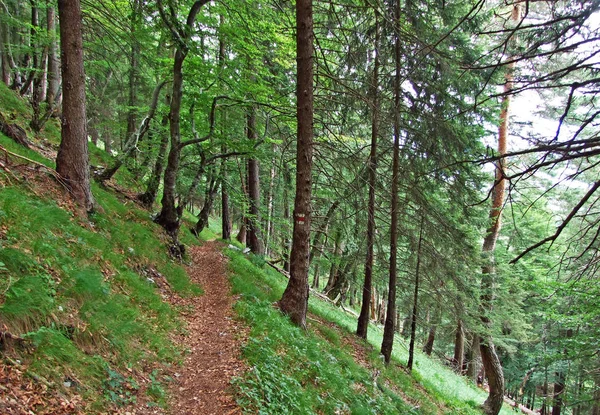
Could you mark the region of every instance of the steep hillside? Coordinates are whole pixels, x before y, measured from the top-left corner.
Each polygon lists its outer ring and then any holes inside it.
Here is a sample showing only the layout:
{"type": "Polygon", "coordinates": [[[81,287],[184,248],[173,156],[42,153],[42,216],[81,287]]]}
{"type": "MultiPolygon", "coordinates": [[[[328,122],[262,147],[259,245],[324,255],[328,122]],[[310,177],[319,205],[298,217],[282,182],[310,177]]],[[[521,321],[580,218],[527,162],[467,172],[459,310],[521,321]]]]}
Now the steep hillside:
{"type": "MultiPolygon", "coordinates": [[[[182,316],[198,313],[207,307],[194,300],[171,305],[171,298],[191,298],[202,295],[202,287],[191,282],[183,264],[169,257],[166,240],[161,229],[152,222],[150,212],[140,208],[129,194],[134,194],[136,185],[124,168],[112,184],[122,190],[93,186],[100,209],[88,218],[69,201],[67,192],[52,172],[53,158],[60,130],[55,120],[40,137],[29,137],[34,145],[28,150],[0,134],[0,412],[9,414],[122,413],[134,410],[167,413],[176,372],[191,377],[199,368],[182,368],[185,341],[172,342],[190,335],[182,316]]],[[[485,395],[438,363],[419,354],[412,377],[403,370],[406,346],[400,341],[395,346],[395,362],[386,369],[374,345],[381,342],[381,330],[372,326],[368,344],[353,337],[355,317],[313,296],[311,300],[308,332],[294,327],[273,305],[283,291],[286,278],[266,265],[263,258],[244,255],[237,247],[226,248],[237,317],[250,327],[241,353],[249,370],[232,382],[238,405],[244,413],[293,414],[476,414],[485,395]]],[[[0,111],[13,122],[26,127],[27,107],[0,83],[0,111]]],[[[107,154],[92,148],[92,165],[106,164],[107,154]]],[[[188,245],[199,243],[185,230],[181,240],[188,245]]],[[[207,229],[203,239],[215,238],[207,229]]],[[[233,294],[221,291],[223,298],[233,294]]]]}

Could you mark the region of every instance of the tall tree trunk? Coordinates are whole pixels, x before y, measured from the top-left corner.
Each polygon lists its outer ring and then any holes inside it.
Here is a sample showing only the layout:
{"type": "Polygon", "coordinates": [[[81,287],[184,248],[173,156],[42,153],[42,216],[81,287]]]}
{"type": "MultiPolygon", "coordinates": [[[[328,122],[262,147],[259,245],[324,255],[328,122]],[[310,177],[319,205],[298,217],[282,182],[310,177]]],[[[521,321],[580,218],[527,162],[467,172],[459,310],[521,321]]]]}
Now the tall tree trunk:
{"type": "MultiPolygon", "coordinates": [[[[176,182],[179,166],[181,150],[180,115],[183,90],[183,63],[187,55],[188,50],[187,41],[191,35],[192,30],[198,11],[210,0],[200,0],[194,2],[187,17],[183,40],[179,31],[173,28],[170,29],[180,42],[175,53],[173,68],[173,81],[169,119],[171,144],[163,181],[163,194],[161,202],[161,210],[155,220],[176,240],[180,223],[180,218],[175,204],[176,190],[176,182]]],[[[157,1],[163,18],[168,26],[172,24],[171,20],[165,15],[161,0],[157,1]]]]}
{"type": "MultiPolygon", "coordinates": [[[[227,181],[228,172],[227,169],[227,163],[225,159],[222,159],[220,172],[221,182],[221,217],[222,221],[221,225],[222,231],[222,239],[227,240],[231,239],[231,219],[229,205],[229,197],[227,181]]],[[[225,63],[225,58],[226,52],[225,47],[225,43],[221,35],[221,31],[219,31],[218,60],[219,68],[221,72],[225,63]]],[[[227,112],[222,112],[222,119],[221,132],[224,136],[227,116],[227,112]]],[[[221,28],[224,23],[224,14],[219,14],[219,24],[221,28]]],[[[224,154],[227,152],[227,148],[225,144],[222,144],[221,149],[221,153],[224,154]]]]}
{"type": "MultiPolygon", "coordinates": [[[[265,255],[268,256],[270,255],[271,248],[274,231],[274,223],[273,219],[274,211],[274,192],[275,188],[276,166],[276,161],[274,157],[272,158],[270,171],[269,178],[269,183],[267,197],[267,221],[265,229],[267,230],[265,244],[265,255]]],[[[277,150],[274,144],[272,149],[274,152],[277,150]]]]}
{"type": "Polygon", "coordinates": [[[94,207],[94,200],[90,186],[90,178],[86,124],[85,78],[83,63],[82,18],[79,0],[58,0],[60,26],[62,66],[62,77],[65,81],[61,135],[61,140],[56,161],[56,169],[68,186],[75,200],[90,213],[94,207]]]}
{"type": "Polygon", "coordinates": [[[435,339],[437,329],[437,325],[435,322],[431,324],[427,340],[423,348],[423,352],[429,356],[431,356],[435,339]]]}
{"type": "MultiPolygon", "coordinates": [[[[226,161],[223,159],[221,162],[221,208],[222,230],[222,239],[227,240],[231,239],[231,222],[229,204],[229,196],[227,186],[227,168],[226,161]]],[[[224,154],[226,150],[224,146],[222,147],[222,151],[224,154]]]]}
{"type": "Polygon", "coordinates": [[[600,415],[600,372],[598,368],[596,368],[596,373],[594,377],[595,389],[593,396],[593,400],[592,413],[591,415],[600,415]]]}
{"type": "Polygon", "coordinates": [[[129,60],[130,67],[129,68],[128,80],[129,84],[128,89],[128,101],[127,124],[126,137],[125,141],[129,143],[136,131],[137,105],[137,96],[139,64],[139,59],[140,49],[138,41],[136,37],[138,26],[141,19],[141,0],[133,0],[130,21],[131,46],[129,60]]]}
{"type": "Polygon", "coordinates": [[[421,220],[417,252],[417,260],[415,272],[415,280],[413,302],[413,307],[411,317],[411,333],[409,347],[409,356],[407,366],[408,371],[411,372],[413,367],[414,357],[414,348],[416,337],[416,327],[418,307],[418,298],[420,278],[420,269],[421,259],[424,218],[422,215],[421,220]]]}
{"type": "MultiPolygon", "coordinates": [[[[166,132],[161,130],[161,140],[158,153],[153,170],[147,184],[146,191],[138,196],[138,198],[147,209],[152,208],[156,198],[160,184],[161,176],[162,176],[165,164],[165,158],[169,144],[169,136],[166,132]]],[[[163,121],[163,127],[168,121],[166,116],[163,121]]]]}
{"type": "Polygon", "coordinates": [[[305,329],[309,289],[308,280],[310,241],[312,178],[313,140],[313,33],[312,0],[296,0],[297,53],[297,117],[296,194],[294,208],[294,218],[292,248],[290,259],[290,279],[283,295],[279,303],[281,310],[291,318],[292,322],[305,329]]]}
{"type": "Polygon", "coordinates": [[[161,202],[162,208],[156,220],[169,234],[176,235],[179,227],[179,216],[175,204],[177,174],[179,169],[179,163],[181,150],[180,123],[180,115],[182,95],[183,76],[182,67],[186,55],[181,49],[177,49],[175,57],[173,71],[173,85],[169,118],[170,124],[170,149],[167,160],[167,165],[164,173],[163,186],[163,194],[161,202]]]}
{"type": "MultiPolygon", "coordinates": [[[[553,398],[552,415],[561,415],[564,404],[564,399],[566,383],[566,374],[564,369],[560,368],[555,373],[555,377],[553,398]]],[[[569,329],[565,330],[560,330],[561,338],[571,338],[573,335],[573,329],[569,329]]],[[[563,350],[563,354],[567,357],[568,353],[567,349],[563,350]]]]}
{"type": "Polygon", "coordinates": [[[394,14],[394,35],[395,39],[394,50],[394,62],[395,66],[394,85],[394,109],[393,128],[394,140],[391,193],[391,213],[390,236],[390,256],[388,290],[388,307],[381,349],[386,365],[390,362],[394,338],[394,325],[396,310],[396,303],[397,255],[398,211],[398,184],[399,162],[400,130],[399,122],[400,112],[400,86],[401,82],[400,51],[400,0],[396,0],[394,14]]]}
{"type": "Polygon", "coordinates": [[[367,247],[361,309],[358,319],[356,335],[366,340],[368,334],[369,314],[369,301],[371,297],[374,256],[375,224],[375,192],[377,173],[377,142],[379,131],[379,101],[378,97],[379,81],[379,44],[380,40],[379,19],[379,13],[375,9],[375,31],[374,54],[374,61],[372,82],[370,86],[372,100],[371,117],[371,145],[368,163],[369,175],[369,180],[368,184],[369,188],[368,213],[367,226],[367,247]]]}
{"type": "MultiPolygon", "coordinates": [[[[482,251],[487,263],[482,266],[481,297],[481,320],[485,327],[491,327],[490,313],[492,309],[494,278],[495,272],[494,255],[496,243],[501,227],[501,215],[504,202],[505,184],[504,172],[505,164],[504,159],[500,159],[496,165],[495,174],[495,181],[492,194],[492,204],[490,214],[490,226],[484,239],[482,251]]],[[[484,412],[488,415],[497,415],[502,407],[504,392],[504,378],[501,363],[495,349],[491,336],[487,334],[486,338],[480,338],[480,350],[483,364],[488,381],[489,389],[489,395],[483,405],[484,412]]],[[[508,66],[506,76],[504,88],[505,94],[502,99],[498,141],[498,155],[502,158],[506,153],[509,121],[510,93],[513,87],[513,77],[514,63],[508,66]]],[[[519,4],[514,4],[512,14],[512,19],[516,24],[520,17],[519,4]]]]}
{"type": "Polygon", "coordinates": [[[334,243],[333,258],[332,258],[330,270],[328,280],[323,290],[325,294],[329,292],[332,288],[335,283],[340,265],[341,265],[341,259],[342,253],[344,249],[344,244],[342,240],[342,235],[340,229],[335,231],[334,243]]]}
{"type": "Polygon", "coordinates": [[[287,226],[284,229],[284,243],[283,252],[282,256],[284,260],[284,265],[283,267],[285,271],[290,272],[290,266],[289,255],[291,251],[291,240],[288,225],[290,221],[290,211],[289,190],[291,187],[291,175],[290,170],[287,164],[284,164],[283,169],[284,180],[283,191],[283,217],[287,226]]]}
{"type": "Polygon", "coordinates": [[[556,379],[554,383],[553,403],[552,410],[552,415],[561,415],[562,410],[563,406],[565,386],[565,376],[564,372],[560,371],[556,373],[556,379]]]}
{"type": "Polygon", "coordinates": [[[463,370],[464,346],[464,333],[461,319],[458,319],[458,321],[456,329],[454,350],[453,363],[454,368],[457,373],[461,374],[463,370]]]}
{"type": "Polygon", "coordinates": [[[60,63],[57,56],[57,43],[56,28],[55,11],[51,1],[47,1],[47,30],[49,38],[48,60],[47,73],[47,83],[46,102],[48,106],[56,106],[60,82],[60,71],[59,66],[60,63]]]}
{"type": "Polygon", "coordinates": [[[466,376],[473,381],[476,382],[481,367],[480,360],[480,356],[479,335],[475,334],[471,336],[471,342],[467,348],[466,355],[467,364],[466,371],[466,376]]]}
{"type": "MultiPolygon", "coordinates": [[[[10,86],[10,76],[12,68],[11,62],[12,58],[10,55],[10,37],[7,22],[0,21],[0,52],[2,63],[2,67],[1,76],[2,82],[8,86],[10,86]]],[[[4,12],[7,12],[6,8],[4,12]]]]}
{"type": "Polygon", "coordinates": [[[320,223],[319,226],[315,232],[311,246],[312,246],[309,257],[309,261],[311,262],[318,251],[321,238],[325,237],[327,234],[330,222],[335,212],[339,206],[340,202],[339,200],[335,200],[329,208],[324,218],[320,223]]]}
{"type": "MultiPolygon", "coordinates": [[[[248,183],[249,210],[247,236],[247,244],[253,254],[264,255],[264,245],[262,239],[262,233],[260,229],[260,181],[258,160],[252,156],[247,162],[248,174],[248,183]]],[[[249,110],[247,121],[247,131],[248,139],[252,142],[257,142],[256,125],[256,108],[253,104],[249,110]]]]}
{"type": "Polygon", "coordinates": [[[210,212],[212,211],[212,207],[217,193],[220,182],[214,174],[212,174],[207,185],[208,186],[203,206],[198,216],[198,220],[195,226],[194,231],[195,235],[199,235],[202,231],[208,224],[210,212]]]}

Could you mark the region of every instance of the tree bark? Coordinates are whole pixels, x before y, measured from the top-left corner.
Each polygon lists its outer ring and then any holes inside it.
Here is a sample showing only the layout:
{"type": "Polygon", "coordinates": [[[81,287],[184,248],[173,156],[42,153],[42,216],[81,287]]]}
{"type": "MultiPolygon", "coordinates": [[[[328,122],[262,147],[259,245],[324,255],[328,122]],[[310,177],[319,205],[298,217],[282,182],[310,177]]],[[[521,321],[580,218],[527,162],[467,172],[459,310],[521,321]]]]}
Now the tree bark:
{"type": "Polygon", "coordinates": [[[379,101],[378,97],[379,79],[379,47],[380,35],[378,13],[376,9],[375,15],[374,67],[371,88],[372,105],[371,114],[371,142],[370,153],[368,162],[369,178],[368,184],[369,188],[367,229],[367,247],[361,309],[358,319],[356,333],[359,338],[367,339],[369,319],[369,301],[371,297],[374,256],[375,224],[375,192],[377,173],[377,142],[379,131],[379,101]]]}
{"type": "Polygon", "coordinates": [[[412,371],[414,359],[414,348],[416,337],[416,329],[419,286],[420,280],[420,274],[421,254],[424,219],[422,215],[421,220],[417,252],[417,260],[415,272],[415,281],[413,301],[413,307],[411,317],[411,333],[409,347],[409,356],[407,366],[409,373],[412,371]]]}
{"type": "Polygon", "coordinates": [[[195,226],[194,231],[195,235],[199,235],[202,231],[208,224],[209,217],[218,189],[219,185],[219,181],[214,174],[211,174],[205,199],[203,206],[198,216],[198,220],[195,226]]]}
{"type": "Polygon", "coordinates": [[[312,0],[296,0],[297,53],[297,117],[296,194],[294,208],[292,248],[290,259],[290,279],[279,304],[282,311],[289,316],[293,323],[303,328],[306,328],[306,316],[309,290],[308,281],[310,241],[312,177],[313,141],[313,31],[312,0]]]}
{"type": "MultiPolygon", "coordinates": [[[[165,132],[161,130],[161,140],[158,153],[151,176],[150,177],[147,184],[146,191],[138,196],[138,198],[147,209],[152,208],[156,198],[160,184],[161,177],[164,169],[165,162],[165,158],[169,144],[169,135],[165,132]]],[[[169,121],[165,118],[162,125],[164,125],[169,121]]]]}
{"type": "MultiPolygon", "coordinates": [[[[274,194],[275,188],[276,166],[276,160],[274,156],[271,161],[271,165],[269,177],[269,183],[267,197],[267,215],[266,228],[265,251],[265,255],[269,256],[271,251],[272,241],[274,234],[274,223],[273,219],[274,213],[274,194]]],[[[274,143],[272,148],[273,152],[277,151],[276,145],[274,143]]]]}
{"type": "MultiPolygon", "coordinates": [[[[231,222],[229,204],[229,196],[227,186],[227,172],[226,161],[222,159],[221,170],[221,203],[222,233],[222,239],[227,240],[231,239],[231,222]]],[[[225,148],[223,146],[222,150],[225,152],[225,148]]]]}
{"type": "Polygon", "coordinates": [[[0,52],[2,63],[2,67],[1,76],[2,82],[8,86],[10,86],[10,78],[12,67],[11,63],[10,50],[10,40],[9,35],[8,26],[6,22],[0,22],[0,52]]]}
{"type": "Polygon", "coordinates": [[[457,325],[455,337],[454,353],[453,360],[453,364],[455,371],[459,374],[461,374],[463,370],[464,346],[464,333],[462,324],[462,320],[459,319],[457,325]]]}
{"type": "MultiPolygon", "coordinates": [[[[388,295],[388,306],[381,349],[386,365],[390,362],[394,338],[394,325],[396,310],[396,303],[397,255],[398,213],[398,184],[399,162],[400,130],[399,122],[400,112],[400,86],[401,82],[400,51],[400,0],[396,0],[394,14],[394,62],[395,66],[394,85],[394,115],[393,128],[394,140],[392,173],[391,196],[390,252],[388,295]]],[[[409,364],[409,371],[413,368],[409,364]]],[[[408,363],[412,363],[411,358],[408,363]]]]}
{"type": "Polygon", "coordinates": [[[287,164],[284,164],[283,169],[284,180],[283,191],[283,215],[286,225],[284,232],[284,243],[283,252],[282,256],[284,260],[284,270],[290,273],[290,266],[289,255],[291,251],[291,241],[289,229],[287,225],[290,221],[290,215],[289,188],[291,188],[292,183],[290,170],[287,164]]]}
{"type": "MultiPolygon", "coordinates": [[[[482,252],[487,263],[482,266],[481,297],[481,320],[485,327],[491,327],[490,313],[492,308],[495,267],[494,262],[494,255],[496,243],[501,227],[501,215],[504,202],[505,184],[504,172],[505,162],[502,158],[497,163],[495,171],[495,181],[492,193],[492,204],[490,214],[490,226],[484,239],[482,252]]],[[[485,338],[480,338],[480,349],[483,365],[488,379],[489,395],[483,405],[483,409],[486,415],[497,415],[502,407],[504,392],[504,378],[501,364],[490,335],[485,338]]],[[[498,143],[498,153],[500,157],[506,154],[509,121],[510,93],[513,87],[513,77],[514,63],[508,66],[506,76],[504,88],[505,94],[502,99],[498,143]]],[[[512,14],[512,19],[516,24],[520,17],[519,4],[514,4],[512,14]]]]}
{"type": "Polygon", "coordinates": [[[335,234],[333,256],[332,260],[328,279],[323,291],[326,295],[330,291],[335,283],[341,262],[342,253],[344,249],[344,245],[342,239],[341,231],[338,229],[335,234]]]}
{"type": "Polygon", "coordinates": [[[136,129],[137,107],[137,97],[139,62],[139,57],[140,51],[139,44],[136,38],[136,34],[139,22],[142,17],[141,14],[141,0],[134,0],[132,3],[132,7],[130,21],[130,26],[131,46],[129,60],[130,65],[128,77],[128,106],[127,119],[126,142],[130,141],[135,133],[136,129]]]}
{"type": "Polygon", "coordinates": [[[340,203],[339,200],[335,200],[329,208],[326,214],[324,219],[320,222],[319,226],[314,235],[313,240],[311,245],[311,249],[309,259],[311,263],[313,259],[317,253],[321,238],[325,235],[326,236],[328,231],[329,225],[332,218],[340,203]]]}
{"type": "Polygon", "coordinates": [[[47,3],[47,30],[50,41],[48,52],[47,77],[47,81],[46,102],[48,106],[56,106],[56,104],[60,81],[60,63],[57,56],[57,44],[55,12],[54,7],[49,0],[47,3]]]}
{"type": "Polygon", "coordinates": [[[431,356],[435,339],[437,328],[437,324],[433,323],[430,327],[430,328],[427,340],[423,348],[423,352],[429,356],[431,356]]]}
{"type": "Polygon", "coordinates": [[[466,355],[467,364],[466,371],[466,376],[473,381],[476,382],[480,370],[479,335],[475,334],[472,337],[470,346],[467,348],[466,355]]]}
{"type": "MultiPolygon", "coordinates": [[[[163,194],[161,202],[161,210],[155,220],[176,240],[180,223],[180,218],[175,204],[176,190],[176,181],[179,168],[181,149],[180,115],[183,90],[183,64],[188,52],[187,42],[190,37],[197,14],[203,5],[211,0],[200,0],[194,2],[188,15],[182,39],[180,31],[172,27],[170,19],[165,16],[163,19],[166,25],[170,28],[173,35],[178,39],[178,43],[173,66],[173,83],[169,119],[171,144],[163,181],[163,194]]],[[[164,12],[161,1],[158,1],[159,9],[164,17],[164,12]]]]}
{"type": "Polygon", "coordinates": [[[79,0],[59,0],[58,5],[60,25],[61,45],[62,77],[65,81],[65,86],[63,90],[63,112],[61,134],[61,140],[56,161],[57,171],[65,181],[76,201],[89,212],[94,209],[94,200],[90,186],[90,179],[86,125],[85,77],[83,65],[82,18],[79,0]]]}
{"type": "MultiPolygon", "coordinates": [[[[264,247],[262,239],[262,233],[260,229],[260,181],[258,160],[252,156],[247,163],[248,174],[247,178],[248,184],[249,210],[247,234],[247,244],[253,254],[260,255],[264,255],[264,247]]],[[[247,121],[247,133],[249,141],[253,142],[257,142],[256,125],[256,108],[253,104],[249,110],[247,121]]]]}

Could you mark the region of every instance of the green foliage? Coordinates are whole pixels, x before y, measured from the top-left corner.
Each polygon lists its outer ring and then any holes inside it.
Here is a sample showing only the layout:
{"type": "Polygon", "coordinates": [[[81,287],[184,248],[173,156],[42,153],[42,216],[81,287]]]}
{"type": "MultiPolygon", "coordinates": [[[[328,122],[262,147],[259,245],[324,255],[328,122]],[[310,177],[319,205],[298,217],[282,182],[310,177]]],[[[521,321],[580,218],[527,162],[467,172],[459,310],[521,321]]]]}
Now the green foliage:
{"type": "MultiPolygon", "coordinates": [[[[355,414],[399,413],[406,414],[437,414],[440,410],[458,414],[479,414],[474,402],[483,403],[484,394],[438,362],[428,359],[425,355],[418,354],[414,378],[408,375],[395,363],[386,369],[374,348],[369,359],[369,368],[362,367],[354,360],[352,347],[345,337],[353,336],[356,322],[354,317],[329,304],[310,297],[310,311],[320,318],[335,324],[316,322],[309,315],[309,331],[303,331],[290,323],[273,304],[282,294],[286,279],[270,268],[260,269],[238,251],[227,249],[232,275],[233,292],[242,296],[236,305],[236,311],[251,328],[250,336],[243,352],[250,369],[243,377],[235,380],[238,402],[248,413],[268,414],[273,413],[289,414],[332,413],[339,411],[355,414]],[[379,379],[374,383],[374,371],[380,371],[379,379]]],[[[378,346],[381,341],[381,330],[371,326],[369,342],[378,346]]],[[[396,361],[406,358],[405,346],[398,340],[394,354],[396,361]]]]}
{"type": "Polygon", "coordinates": [[[135,394],[139,388],[137,383],[132,377],[125,378],[123,375],[107,366],[105,368],[107,376],[104,381],[104,395],[107,400],[119,406],[124,406],[136,402],[136,398],[135,394]]]}

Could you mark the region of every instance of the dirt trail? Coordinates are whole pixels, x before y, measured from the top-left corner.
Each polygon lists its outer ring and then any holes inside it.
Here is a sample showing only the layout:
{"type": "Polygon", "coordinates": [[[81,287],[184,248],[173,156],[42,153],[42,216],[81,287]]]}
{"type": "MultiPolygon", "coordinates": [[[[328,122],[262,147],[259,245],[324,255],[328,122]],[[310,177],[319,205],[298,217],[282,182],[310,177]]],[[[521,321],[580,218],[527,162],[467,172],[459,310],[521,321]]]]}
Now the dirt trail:
{"type": "Polygon", "coordinates": [[[182,310],[182,318],[186,321],[185,332],[174,339],[186,352],[182,367],[176,367],[171,375],[176,380],[170,384],[168,408],[164,410],[156,407],[150,408],[146,407],[145,402],[139,401],[135,409],[123,413],[127,415],[233,415],[242,413],[231,394],[229,381],[234,377],[242,374],[244,366],[240,358],[240,352],[244,337],[245,329],[241,323],[234,320],[234,313],[232,307],[234,300],[230,292],[230,286],[227,276],[227,259],[221,252],[221,247],[218,242],[210,241],[201,246],[193,246],[189,248],[189,254],[193,264],[186,268],[190,279],[202,287],[204,294],[198,297],[182,298],[177,295],[170,295],[170,302],[182,310]]]}
{"type": "Polygon", "coordinates": [[[201,297],[180,299],[175,302],[190,310],[184,316],[187,323],[187,334],[180,339],[182,344],[189,352],[185,358],[184,365],[178,372],[177,381],[172,388],[169,408],[171,414],[233,415],[241,413],[241,409],[236,404],[228,389],[230,379],[243,371],[243,364],[240,359],[243,327],[233,319],[233,299],[230,293],[230,287],[227,277],[227,259],[222,255],[218,242],[208,242],[201,246],[190,247],[192,264],[188,269],[191,280],[203,287],[204,293],[201,297]]]}

